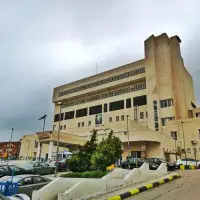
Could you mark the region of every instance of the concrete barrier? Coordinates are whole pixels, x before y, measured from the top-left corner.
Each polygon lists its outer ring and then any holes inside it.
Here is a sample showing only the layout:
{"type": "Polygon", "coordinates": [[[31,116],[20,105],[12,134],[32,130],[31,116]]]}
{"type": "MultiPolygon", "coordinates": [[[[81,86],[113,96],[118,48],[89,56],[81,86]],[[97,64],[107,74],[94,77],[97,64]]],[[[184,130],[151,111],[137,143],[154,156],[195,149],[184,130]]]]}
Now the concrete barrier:
{"type": "Polygon", "coordinates": [[[70,188],[78,182],[84,179],[72,178],[56,178],[56,179],[49,183],[39,190],[35,191],[33,191],[32,198],[32,200],[57,200],[58,196],[59,193],[63,193],[64,192],[70,188]]]}
{"type": "Polygon", "coordinates": [[[114,170],[103,177],[101,178],[104,179],[124,179],[130,171],[131,170],[119,168],[115,168],[114,170]]]}
{"type": "Polygon", "coordinates": [[[136,168],[130,171],[124,179],[126,183],[126,187],[128,185],[137,183],[152,179],[152,178],[156,178],[167,174],[167,167],[165,163],[163,163],[159,166],[157,170],[149,170],[149,164],[145,163],[139,168],[136,168]]]}
{"type": "Polygon", "coordinates": [[[125,181],[122,179],[112,179],[108,180],[104,179],[86,179],[77,183],[71,188],[64,193],[59,194],[58,196],[58,200],[77,200],[79,199],[84,200],[99,196],[103,194],[117,190],[125,186],[125,181]]]}

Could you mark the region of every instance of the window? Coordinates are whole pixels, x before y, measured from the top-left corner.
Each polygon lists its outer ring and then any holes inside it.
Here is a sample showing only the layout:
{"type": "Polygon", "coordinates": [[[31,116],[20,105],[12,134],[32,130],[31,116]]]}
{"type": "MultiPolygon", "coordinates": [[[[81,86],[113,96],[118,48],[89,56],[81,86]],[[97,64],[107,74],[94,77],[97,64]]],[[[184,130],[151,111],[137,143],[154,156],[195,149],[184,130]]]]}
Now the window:
{"type": "Polygon", "coordinates": [[[20,183],[17,183],[21,186],[24,185],[22,186],[27,185],[31,185],[32,183],[32,177],[27,177],[25,178],[18,182],[20,183]]]}
{"type": "Polygon", "coordinates": [[[73,119],[74,117],[74,115],[75,111],[68,111],[70,112],[65,112],[65,120],[73,119]]]}
{"type": "Polygon", "coordinates": [[[64,130],[66,130],[66,125],[64,125],[64,130]]]}
{"type": "Polygon", "coordinates": [[[131,98],[127,99],[126,100],[126,108],[131,108],[131,98]]]}
{"type": "MultiPolygon", "coordinates": [[[[58,122],[60,117],[60,114],[56,114],[54,117],[54,122],[58,122]]],[[[62,121],[64,117],[64,113],[61,113],[61,117],[60,121],[62,121]]]]}
{"type": "Polygon", "coordinates": [[[119,121],[119,116],[116,116],[116,121],[119,121]]]}
{"type": "Polygon", "coordinates": [[[172,131],[171,133],[171,137],[176,140],[177,140],[177,131],[172,131]]]}
{"type": "Polygon", "coordinates": [[[107,104],[104,104],[104,112],[107,112],[107,104]]]}
{"type": "Polygon", "coordinates": [[[87,108],[83,108],[83,109],[76,110],[76,118],[87,116],[87,111],[88,109],[87,108]]]}
{"type": "Polygon", "coordinates": [[[196,113],[196,117],[200,117],[200,113],[196,113]]]}
{"type": "Polygon", "coordinates": [[[88,121],[88,126],[91,126],[91,121],[88,121]]]}
{"type": "Polygon", "coordinates": [[[53,132],[56,128],[56,125],[53,125],[53,132]]]}
{"type": "Polygon", "coordinates": [[[142,96],[134,97],[133,100],[133,104],[134,106],[138,106],[147,105],[147,99],[146,95],[144,95],[142,96]]]}
{"type": "Polygon", "coordinates": [[[80,122],[78,122],[78,127],[80,127],[80,122]]]}
{"type": "Polygon", "coordinates": [[[200,129],[198,129],[199,138],[200,140],[200,129]]]}
{"type": "Polygon", "coordinates": [[[124,115],[121,116],[121,121],[124,121],[124,115]]]}
{"type": "Polygon", "coordinates": [[[197,153],[197,148],[193,148],[194,153],[197,153]]]}
{"type": "Polygon", "coordinates": [[[11,169],[15,171],[13,172],[20,172],[21,170],[21,168],[16,166],[10,166],[11,169]]]}
{"type": "Polygon", "coordinates": [[[82,122],[82,128],[84,126],[84,122],[82,122]]]}
{"type": "Polygon", "coordinates": [[[34,144],[34,148],[37,148],[38,147],[38,143],[35,139],[34,144]]]}
{"type": "Polygon", "coordinates": [[[166,126],[167,121],[170,121],[175,119],[175,117],[167,117],[165,118],[161,118],[162,124],[162,126],[166,126]]]}
{"type": "Polygon", "coordinates": [[[144,119],[144,112],[140,112],[140,119],[144,119]]]}
{"type": "Polygon", "coordinates": [[[36,177],[33,177],[33,184],[36,184],[46,182],[44,178],[38,176],[34,176],[36,177]]]}
{"type": "Polygon", "coordinates": [[[60,126],[60,130],[62,130],[63,126],[60,126]]]}
{"type": "Polygon", "coordinates": [[[50,166],[46,163],[42,162],[41,161],[40,166],[46,167],[50,166]]]}
{"type": "Polygon", "coordinates": [[[120,100],[120,101],[111,102],[109,105],[109,111],[113,111],[117,110],[124,109],[124,100],[120,100]]]}
{"type": "Polygon", "coordinates": [[[89,109],[89,115],[94,115],[95,114],[102,113],[102,105],[99,105],[91,107],[89,109]]]}
{"type": "Polygon", "coordinates": [[[146,118],[148,118],[148,112],[146,110],[146,118]]]}
{"type": "Polygon", "coordinates": [[[189,148],[187,148],[187,153],[191,153],[191,149],[189,148]]]}
{"type": "Polygon", "coordinates": [[[112,117],[109,117],[109,122],[112,122],[112,117]]]}
{"type": "Polygon", "coordinates": [[[160,107],[163,108],[173,106],[173,99],[167,99],[163,100],[160,100],[160,107]]]}

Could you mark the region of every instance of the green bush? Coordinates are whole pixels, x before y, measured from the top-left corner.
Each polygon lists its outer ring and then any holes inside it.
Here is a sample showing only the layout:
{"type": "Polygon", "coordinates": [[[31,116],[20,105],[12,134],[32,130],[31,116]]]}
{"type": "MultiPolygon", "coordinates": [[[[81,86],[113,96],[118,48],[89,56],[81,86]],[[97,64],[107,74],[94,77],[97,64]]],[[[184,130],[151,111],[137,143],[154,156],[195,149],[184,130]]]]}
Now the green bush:
{"type": "Polygon", "coordinates": [[[79,172],[72,172],[60,175],[62,176],[60,177],[69,178],[101,178],[107,174],[109,172],[105,171],[91,171],[89,172],[81,172],[83,173],[79,172]]]}
{"type": "Polygon", "coordinates": [[[100,170],[104,171],[107,169],[105,168],[111,165],[111,164],[115,164],[116,161],[121,157],[122,151],[122,143],[119,138],[114,136],[113,133],[112,129],[111,131],[106,139],[101,141],[99,145],[97,146],[96,150],[93,154],[91,158],[92,168],[95,170],[100,170]]]}
{"type": "Polygon", "coordinates": [[[93,132],[90,141],[87,141],[84,145],[84,146],[80,148],[80,150],[77,154],[73,154],[70,160],[68,160],[68,166],[71,171],[76,172],[81,172],[93,170],[91,168],[91,158],[93,154],[96,149],[97,145],[97,134],[96,130],[93,130],[93,132]]]}

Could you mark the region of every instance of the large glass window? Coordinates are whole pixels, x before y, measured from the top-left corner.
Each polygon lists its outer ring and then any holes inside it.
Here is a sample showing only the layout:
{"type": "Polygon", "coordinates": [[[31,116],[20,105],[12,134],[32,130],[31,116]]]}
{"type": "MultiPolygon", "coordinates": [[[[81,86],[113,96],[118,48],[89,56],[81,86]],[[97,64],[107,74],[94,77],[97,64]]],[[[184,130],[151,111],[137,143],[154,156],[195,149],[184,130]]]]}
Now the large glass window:
{"type": "Polygon", "coordinates": [[[142,96],[135,97],[134,96],[133,101],[134,106],[138,106],[147,105],[147,100],[146,95],[144,95],[142,96]]]}
{"type": "Polygon", "coordinates": [[[87,108],[83,108],[83,109],[76,110],[76,118],[87,116],[87,108]]]}
{"type": "Polygon", "coordinates": [[[131,108],[131,98],[127,99],[126,100],[126,108],[131,108]]]}
{"type": "Polygon", "coordinates": [[[93,106],[89,108],[89,115],[94,115],[95,114],[102,113],[102,105],[96,105],[98,106],[93,106]]]}
{"type": "Polygon", "coordinates": [[[104,104],[104,112],[107,112],[107,104],[104,104]]]}
{"type": "Polygon", "coordinates": [[[70,112],[65,112],[65,120],[73,119],[74,117],[74,113],[76,112],[72,111],[68,111],[70,112]]]}
{"type": "Polygon", "coordinates": [[[109,105],[109,111],[113,111],[117,110],[124,109],[124,100],[120,100],[120,101],[111,102],[109,105]]]}

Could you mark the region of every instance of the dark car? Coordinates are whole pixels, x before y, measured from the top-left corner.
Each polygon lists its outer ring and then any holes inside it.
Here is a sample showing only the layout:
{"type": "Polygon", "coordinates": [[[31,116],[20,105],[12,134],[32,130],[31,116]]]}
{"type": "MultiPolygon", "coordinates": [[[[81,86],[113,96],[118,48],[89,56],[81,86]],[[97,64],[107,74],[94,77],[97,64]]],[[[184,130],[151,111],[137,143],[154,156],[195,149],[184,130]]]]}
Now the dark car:
{"type": "Polygon", "coordinates": [[[30,174],[32,173],[42,175],[49,174],[53,174],[55,171],[55,167],[51,166],[48,164],[44,162],[28,162],[25,167],[25,169],[26,173],[30,173],[30,174]]]}
{"type": "Polygon", "coordinates": [[[148,158],[147,160],[152,163],[159,165],[162,163],[166,163],[167,165],[167,170],[170,171],[174,171],[176,168],[176,164],[175,163],[171,163],[159,158],[148,158]]]}
{"type": "Polygon", "coordinates": [[[0,177],[7,176],[12,176],[13,171],[14,169],[14,175],[16,175],[25,174],[26,172],[24,169],[14,165],[0,165],[0,177]]]}
{"type": "Polygon", "coordinates": [[[141,167],[143,164],[144,163],[148,163],[149,165],[149,169],[151,170],[155,170],[157,169],[159,165],[152,163],[144,159],[140,158],[130,158],[128,159],[122,163],[121,167],[125,169],[129,169],[129,165],[130,167],[130,169],[137,168],[141,167]]]}
{"type": "Polygon", "coordinates": [[[31,198],[32,198],[32,194],[33,190],[38,190],[49,183],[51,180],[45,177],[43,177],[36,175],[16,175],[18,176],[14,176],[12,180],[12,177],[7,177],[0,180],[2,182],[11,181],[11,178],[13,183],[18,183],[18,193],[25,194],[31,198]]]}
{"type": "Polygon", "coordinates": [[[58,166],[58,171],[67,171],[68,170],[67,159],[63,159],[61,160],[56,162],[55,165],[58,166]]]}

